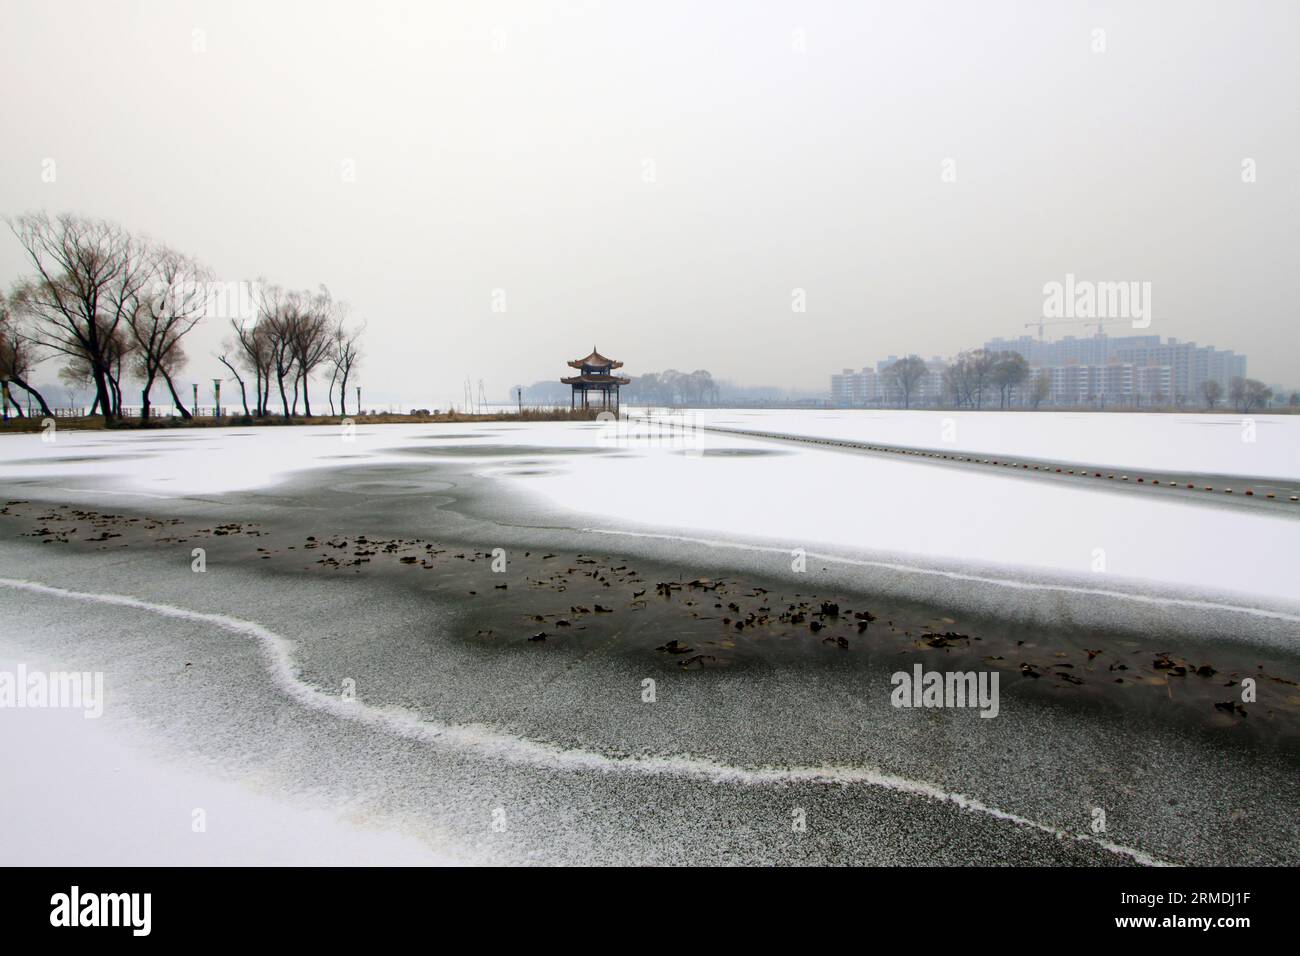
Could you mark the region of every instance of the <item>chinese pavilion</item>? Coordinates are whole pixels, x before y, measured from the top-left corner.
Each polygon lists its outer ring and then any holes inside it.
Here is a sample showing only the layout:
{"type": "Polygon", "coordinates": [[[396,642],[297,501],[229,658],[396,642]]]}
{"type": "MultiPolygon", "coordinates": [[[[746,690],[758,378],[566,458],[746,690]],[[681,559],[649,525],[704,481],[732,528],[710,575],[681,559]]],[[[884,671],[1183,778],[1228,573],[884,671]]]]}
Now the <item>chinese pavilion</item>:
{"type": "Polygon", "coordinates": [[[561,383],[571,385],[571,409],[579,407],[588,408],[593,406],[590,396],[591,391],[600,392],[599,407],[617,411],[619,406],[619,387],[630,383],[630,379],[612,374],[613,370],[622,367],[623,363],[600,355],[593,345],[593,350],[587,357],[567,362],[568,366],[579,371],[578,375],[561,379],[561,383]]]}

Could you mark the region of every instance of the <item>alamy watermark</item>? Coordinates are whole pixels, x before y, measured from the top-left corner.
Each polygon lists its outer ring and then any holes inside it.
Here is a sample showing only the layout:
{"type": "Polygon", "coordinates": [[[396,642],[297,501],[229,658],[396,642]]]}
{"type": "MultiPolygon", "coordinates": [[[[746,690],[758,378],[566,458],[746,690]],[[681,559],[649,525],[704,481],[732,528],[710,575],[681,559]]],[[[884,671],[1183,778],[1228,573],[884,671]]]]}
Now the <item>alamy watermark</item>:
{"type": "Polygon", "coordinates": [[[692,409],[647,409],[642,414],[619,418],[611,412],[601,412],[596,419],[603,424],[597,438],[598,443],[614,447],[663,448],[680,451],[688,457],[702,456],[704,447],[704,429],[698,422],[692,409]]]}
{"type": "Polygon", "coordinates": [[[29,671],[24,663],[19,663],[13,672],[0,670],[0,709],[81,709],[86,720],[102,717],[104,698],[104,676],[102,672],[45,672],[37,670],[29,671]]]}
{"type": "Polygon", "coordinates": [[[149,288],[148,305],[153,315],[160,317],[175,316],[221,320],[240,320],[251,321],[257,318],[262,307],[264,296],[262,286],[259,282],[236,281],[228,282],[195,280],[186,278],[169,282],[156,282],[149,288]]]}
{"type": "Polygon", "coordinates": [[[1043,285],[1043,317],[1050,319],[1125,319],[1130,320],[1133,328],[1146,328],[1150,326],[1152,317],[1151,303],[1152,285],[1150,281],[1103,281],[1077,280],[1073,273],[1067,273],[1064,282],[1052,280],[1043,285]]]}
{"type": "Polygon", "coordinates": [[[904,671],[894,673],[890,679],[894,689],[891,695],[891,704],[897,708],[979,708],[981,718],[997,717],[999,710],[999,673],[983,671],[955,672],[925,671],[922,664],[917,663],[910,674],[904,671]]]}
{"type": "Polygon", "coordinates": [[[82,892],[79,886],[73,885],[68,893],[56,893],[51,898],[50,925],[56,927],[115,927],[130,928],[134,937],[148,936],[151,931],[151,893],[100,893],[82,892]]]}

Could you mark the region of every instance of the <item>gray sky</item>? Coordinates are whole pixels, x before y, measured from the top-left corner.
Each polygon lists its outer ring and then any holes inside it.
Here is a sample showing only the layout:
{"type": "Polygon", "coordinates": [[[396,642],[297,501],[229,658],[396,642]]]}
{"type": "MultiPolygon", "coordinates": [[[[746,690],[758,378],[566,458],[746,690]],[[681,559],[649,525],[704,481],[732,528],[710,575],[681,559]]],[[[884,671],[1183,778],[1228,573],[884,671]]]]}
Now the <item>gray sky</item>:
{"type": "MultiPolygon", "coordinates": [[[[1044,282],[1079,279],[1151,281],[1154,332],[1247,353],[1252,377],[1300,385],[1300,324],[1295,321],[1300,224],[1300,5],[1294,2],[1186,3],[610,3],[32,2],[6,0],[0,47],[0,212],[73,211],[112,218],[203,259],[223,281],[260,276],[294,287],[326,285],[370,323],[360,381],[371,397],[445,406],[469,375],[497,396],[513,383],[557,376],[595,343],[631,372],[704,367],[734,381],[825,388],[828,373],[906,351],[946,355],[995,335],[1015,336],[1042,314],[1044,282]],[[1258,181],[1242,183],[1244,158],[1255,160],[1258,181]],[[791,311],[795,288],[806,290],[807,312],[791,311]],[[55,159],[56,181],[42,182],[44,160],[55,159]],[[506,312],[492,312],[495,289],[505,290],[506,312]],[[1093,52],[1095,28],[1104,30],[1105,52],[1093,52]],[[940,176],[951,157],[957,181],[940,176]]],[[[188,382],[218,373],[210,353],[225,332],[213,326],[191,341],[188,382]]],[[[0,282],[26,270],[15,240],[0,235],[0,282]]]]}

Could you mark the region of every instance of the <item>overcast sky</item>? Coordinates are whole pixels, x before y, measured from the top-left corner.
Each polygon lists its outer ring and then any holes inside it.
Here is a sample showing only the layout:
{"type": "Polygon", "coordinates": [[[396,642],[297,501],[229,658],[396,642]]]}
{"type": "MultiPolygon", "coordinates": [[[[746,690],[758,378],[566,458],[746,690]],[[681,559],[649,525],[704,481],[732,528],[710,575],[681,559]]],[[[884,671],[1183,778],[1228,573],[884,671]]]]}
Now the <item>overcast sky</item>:
{"type": "MultiPolygon", "coordinates": [[[[594,344],[631,372],[700,368],[742,382],[826,389],[828,373],[902,352],[947,355],[996,335],[1015,336],[1043,314],[1043,284],[1065,278],[1152,283],[1152,333],[1232,348],[1249,356],[1251,376],[1300,386],[1300,331],[1296,302],[1300,248],[1300,2],[971,3],[581,2],[555,3],[89,2],[5,0],[0,45],[0,213],[72,211],[115,219],[200,258],[224,281],[260,276],[295,288],[325,284],[370,323],[359,380],[372,398],[446,406],[470,376],[496,397],[515,383],[559,376],[594,344]],[[791,310],[796,288],[806,292],[806,312],[791,310]],[[1256,182],[1243,182],[1244,159],[1254,160],[1256,182]],[[494,290],[504,290],[505,312],[493,312],[494,290]]],[[[225,332],[214,325],[192,341],[188,382],[220,372],[210,354],[225,332]]],[[[16,240],[0,234],[0,282],[27,271],[16,240]]]]}

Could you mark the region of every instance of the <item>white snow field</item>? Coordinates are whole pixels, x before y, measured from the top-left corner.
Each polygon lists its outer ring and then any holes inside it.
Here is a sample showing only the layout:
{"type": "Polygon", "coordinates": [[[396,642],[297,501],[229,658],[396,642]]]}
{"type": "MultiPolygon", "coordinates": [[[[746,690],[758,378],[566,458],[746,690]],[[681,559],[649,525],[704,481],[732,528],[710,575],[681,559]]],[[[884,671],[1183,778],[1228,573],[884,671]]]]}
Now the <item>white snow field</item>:
{"type": "MultiPolygon", "coordinates": [[[[708,433],[696,434],[697,447],[683,447],[680,435],[651,434],[613,423],[477,423],[358,426],[350,440],[338,428],[297,426],[123,433],[63,431],[49,444],[36,435],[0,436],[0,475],[16,497],[94,500],[101,506],[148,508],[147,500],[223,494],[272,487],[295,471],[387,463],[434,462],[440,449],[475,462],[474,448],[484,448],[479,475],[495,478],[516,498],[551,523],[631,534],[738,542],[784,550],[822,548],[865,559],[888,557],[921,566],[998,571],[998,577],[1028,580],[1044,573],[1078,578],[1094,588],[1113,578],[1151,582],[1167,592],[1236,592],[1295,609],[1295,558],[1300,552],[1300,516],[1227,507],[1218,502],[1117,492],[1098,486],[938,466],[911,459],[837,453],[832,450],[708,433]],[[519,448],[519,455],[502,457],[502,446],[519,448]]],[[[1116,414],[1081,416],[1093,434],[1089,453],[1137,446],[1155,426],[1116,414]],[[1117,438],[1096,430],[1112,422],[1117,438]]],[[[1231,468],[1231,446],[1204,438],[1208,449],[1195,466],[1208,469],[1231,468]]],[[[1190,428],[1169,445],[1189,462],[1202,431],[1190,428]]],[[[1257,445],[1295,444],[1290,418],[1257,445]]],[[[792,418],[789,412],[772,412],[769,419],[749,412],[742,420],[775,429],[792,418]]],[[[1292,455],[1273,450],[1267,470],[1286,472],[1292,455]]],[[[1142,449],[1153,466],[1167,466],[1158,447],[1142,449]]],[[[1050,417],[1002,415],[997,418],[1033,420],[1040,430],[1050,417]]]]}
{"type": "MultiPolygon", "coordinates": [[[[98,720],[86,720],[77,709],[7,710],[0,740],[0,751],[12,768],[40,768],[39,773],[26,774],[26,785],[0,787],[0,814],[5,820],[23,822],[0,849],[0,862],[7,866],[282,865],[439,865],[469,861],[388,830],[354,824],[334,813],[193,766],[175,767],[139,746],[139,729],[120,725],[112,710],[98,720]]],[[[0,670],[13,672],[19,662],[0,659],[0,670]]]]}
{"type": "Polygon", "coordinates": [[[710,409],[687,413],[702,425],[923,448],[1007,455],[1129,468],[1259,477],[1300,478],[1300,415],[1178,414],[1046,412],[1028,413],[864,409],[860,410],[750,410],[710,409]]]}

